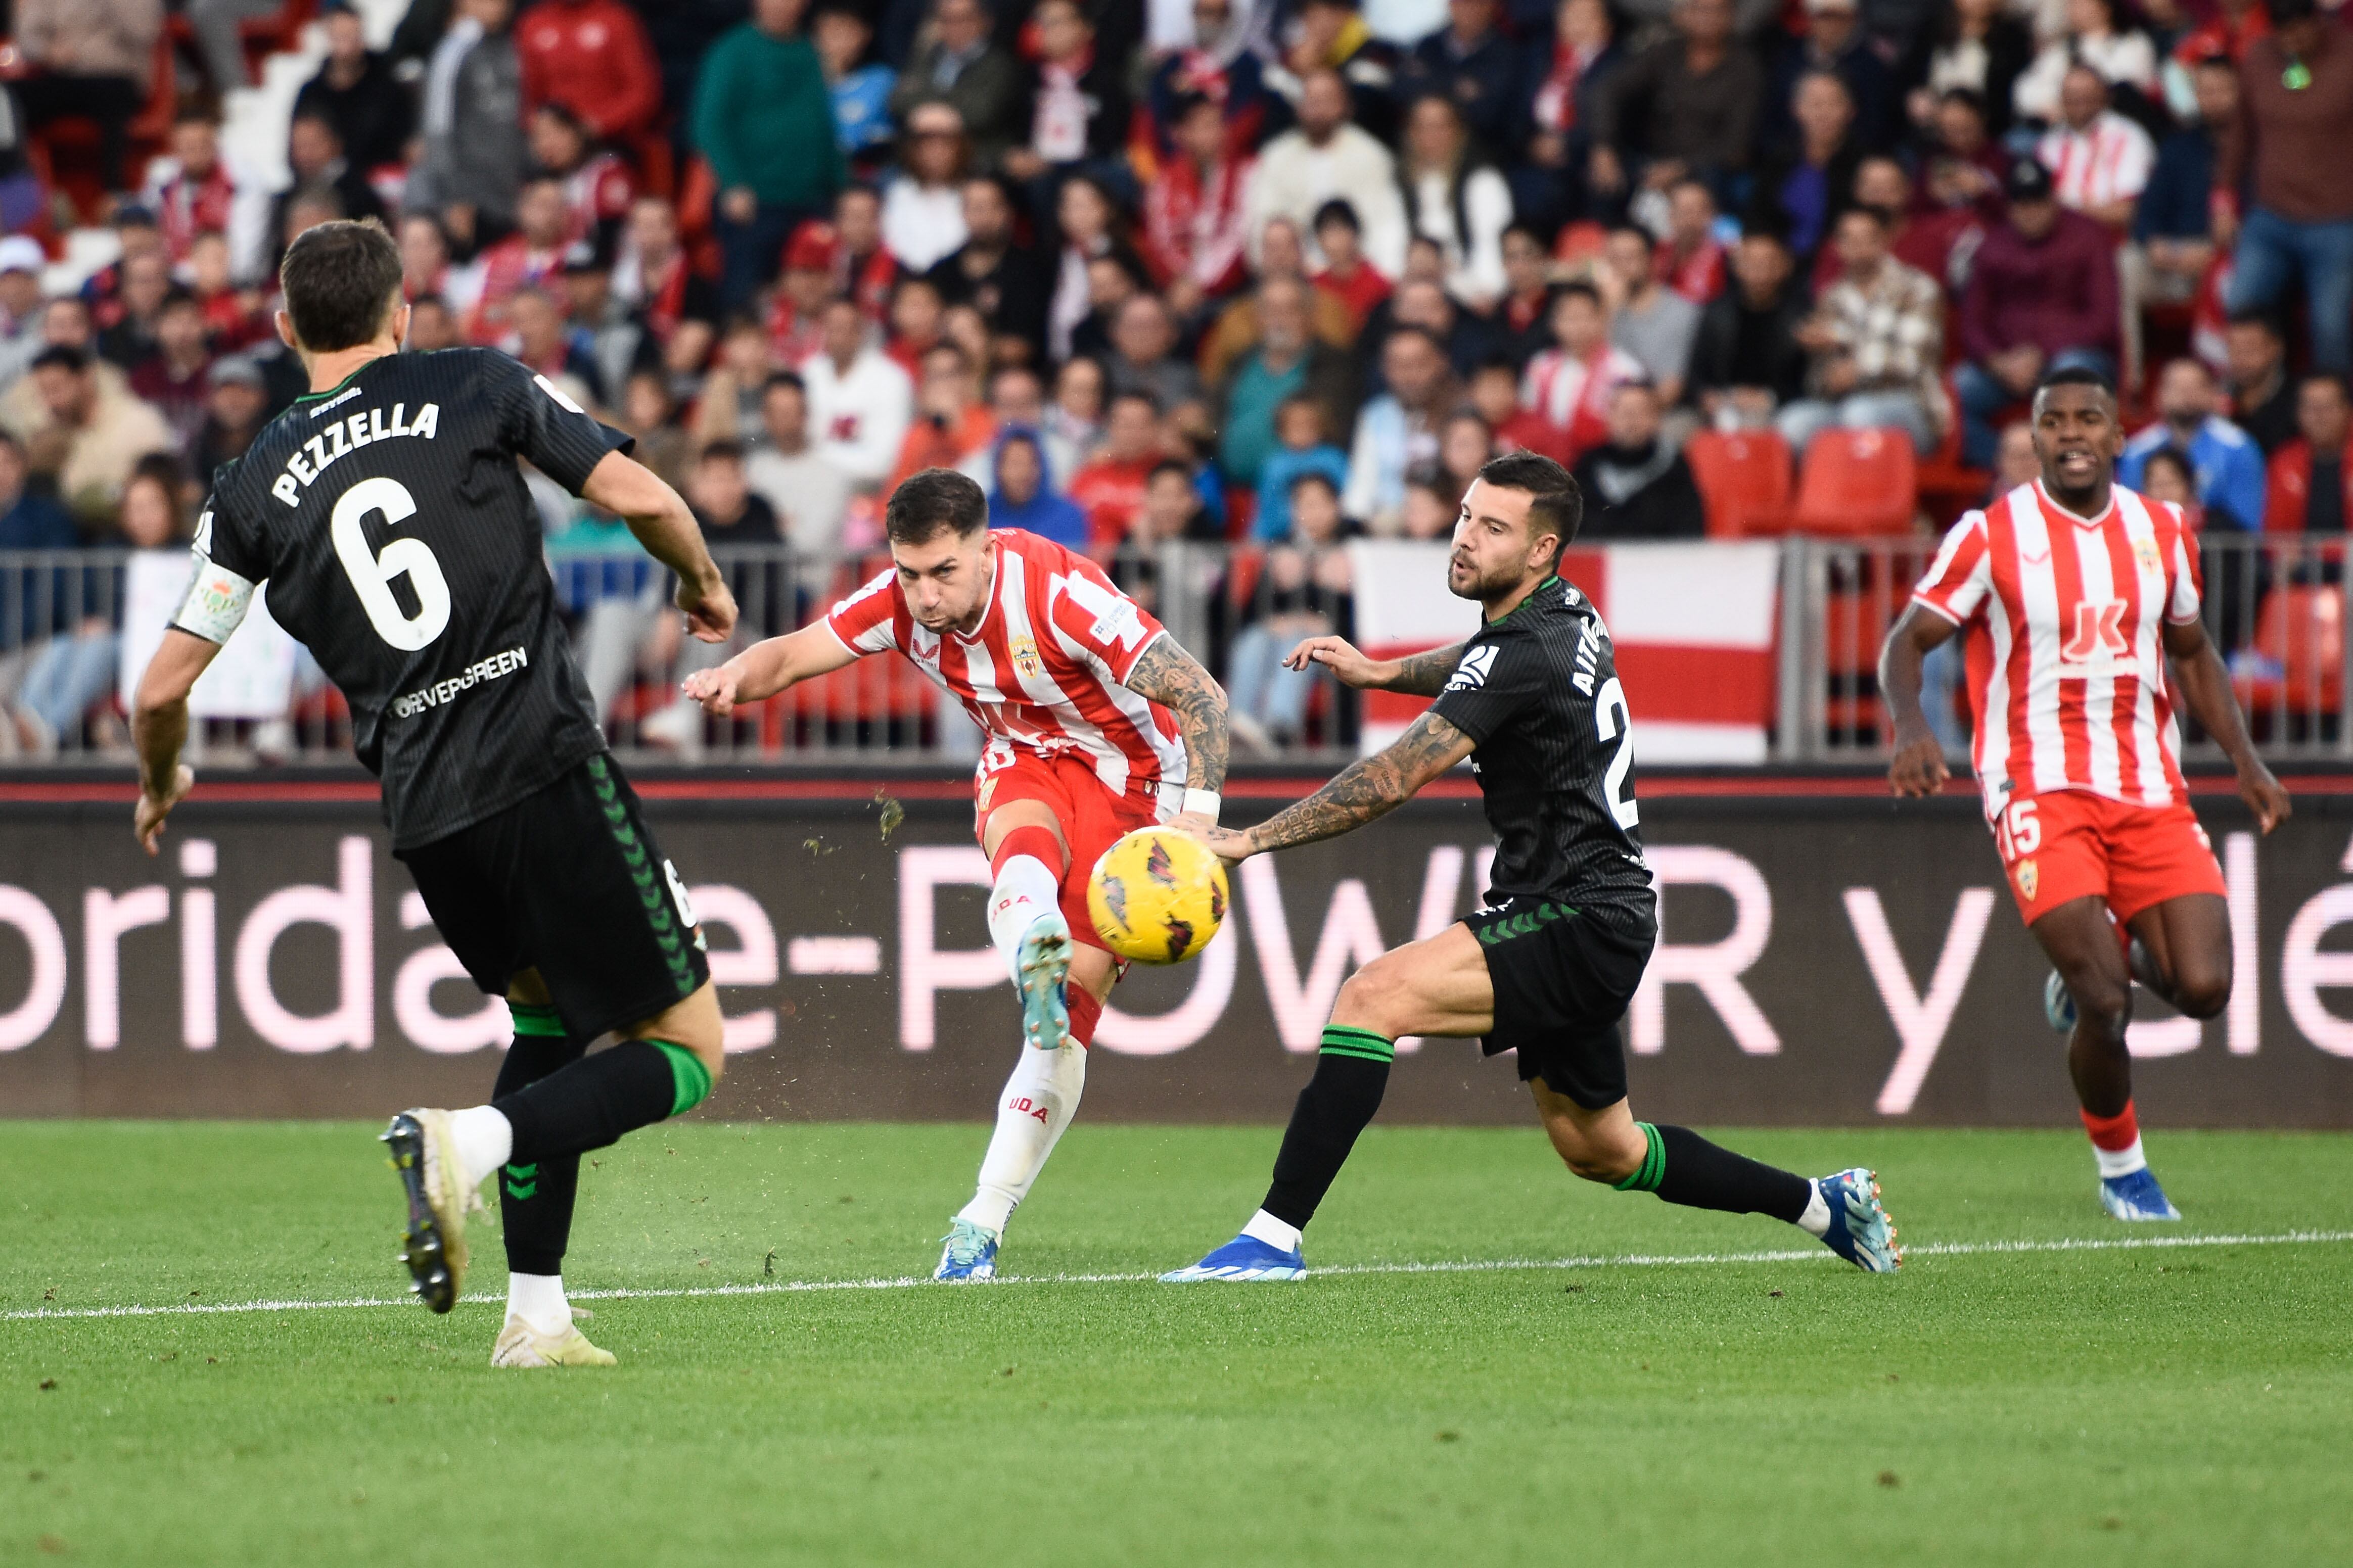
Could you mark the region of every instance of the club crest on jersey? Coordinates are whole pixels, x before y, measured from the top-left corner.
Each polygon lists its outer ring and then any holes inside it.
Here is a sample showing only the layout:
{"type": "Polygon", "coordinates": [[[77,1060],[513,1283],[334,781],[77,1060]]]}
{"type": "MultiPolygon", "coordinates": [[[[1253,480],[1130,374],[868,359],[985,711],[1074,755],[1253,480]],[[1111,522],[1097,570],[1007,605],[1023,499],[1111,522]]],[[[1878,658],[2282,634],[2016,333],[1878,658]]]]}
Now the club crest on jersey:
{"type": "Polygon", "coordinates": [[[2014,868],[2014,876],[2021,897],[2028,902],[2035,901],[2039,887],[2039,873],[2036,860],[2031,857],[2018,862],[2014,868]]]}
{"type": "Polygon", "coordinates": [[[1474,690],[1482,689],[1492,672],[1498,651],[1498,646],[1491,644],[1466,651],[1444,688],[1444,691],[1474,690]]]}
{"type": "Polygon", "coordinates": [[[2143,574],[2148,575],[2161,575],[2160,559],[2154,540],[2147,537],[2141,537],[2134,541],[2135,556],[2143,574]]]}
{"type": "Polygon", "coordinates": [[[1016,672],[1020,679],[1030,681],[1041,680],[1044,676],[1042,658],[1035,640],[1027,635],[1017,635],[1009,639],[1009,651],[1016,672]]]}

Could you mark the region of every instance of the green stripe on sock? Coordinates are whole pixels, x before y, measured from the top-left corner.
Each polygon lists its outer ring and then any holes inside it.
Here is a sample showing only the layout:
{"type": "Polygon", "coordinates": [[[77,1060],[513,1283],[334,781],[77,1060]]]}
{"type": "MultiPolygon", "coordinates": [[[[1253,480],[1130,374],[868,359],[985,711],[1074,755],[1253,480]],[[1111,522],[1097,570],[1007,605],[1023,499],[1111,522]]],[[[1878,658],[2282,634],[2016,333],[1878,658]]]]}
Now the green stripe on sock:
{"type": "Polygon", "coordinates": [[[517,1037],[563,1037],[565,1032],[554,1006],[510,1002],[512,1033],[517,1037]]]}
{"type": "Polygon", "coordinates": [[[1345,1056],[1387,1063],[1393,1061],[1395,1047],[1392,1040],[1373,1031],[1341,1026],[1327,1026],[1323,1032],[1319,1047],[1320,1053],[1345,1056]]]}
{"type": "Polygon", "coordinates": [[[674,1117],[691,1110],[710,1095],[712,1085],[712,1075],[694,1053],[683,1047],[665,1040],[653,1039],[647,1042],[662,1052],[670,1061],[674,1081],[674,1101],[670,1114],[674,1117]]]}
{"type": "Polygon", "coordinates": [[[1615,1190],[1655,1192],[1662,1180],[1664,1165],[1663,1142],[1655,1126],[1646,1122],[1637,1122],[1646,1140],[1646,1151],[1643,1160],[1635,1171],[1614,1184],[1615,1190]]]}

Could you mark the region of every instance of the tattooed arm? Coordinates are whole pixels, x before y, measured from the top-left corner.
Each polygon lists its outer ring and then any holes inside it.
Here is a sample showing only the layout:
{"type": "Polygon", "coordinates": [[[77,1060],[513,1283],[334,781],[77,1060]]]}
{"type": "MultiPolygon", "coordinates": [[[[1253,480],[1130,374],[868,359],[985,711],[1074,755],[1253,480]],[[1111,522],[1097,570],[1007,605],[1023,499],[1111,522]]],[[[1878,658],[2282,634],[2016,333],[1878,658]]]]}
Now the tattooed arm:
{"type": "Polygon", "coordinates": [[[1371,660],[1342,637],[1324,636],[1303,640],[1285,659],[1286,668],[1301,671],[1322,664],[1345,684],[1356,689],[1377,688],[1416,696],[1435,697],[1440,693],[1462,656],[1463,645],[1460,643],[1401,659],[1371,660]]]}
{"type": "Polygon", "coordinates": [[[1356,828],[1396,808],[1430,782],[1468,757],[1474,748],[1471,738],[1436,712],[1425,712],[1390,746],[1376,755],[1355,762],[1312,795],[1290,806],[1264,823],[1242,832],[1220,831],[1208,837],[1209,847],[1231,862],[1256,854],[1332,837],[1356,828]]]}
{"type": "MultiPolygon", "coordinates": [[[[1187,761],[1187,789],[1217,793],[1222,790],[1229,761],[1227,695],[1212,676],[1169,636],[1161,635],[1145,649],[1131,668],[1124,683],[1128,689],[1170,710],[1176,718],[1187,761]]],[[[1180,816],[1177,824],[1197,830],[1213,826],[1205,817],[1193,822],[1180,816]]]]}

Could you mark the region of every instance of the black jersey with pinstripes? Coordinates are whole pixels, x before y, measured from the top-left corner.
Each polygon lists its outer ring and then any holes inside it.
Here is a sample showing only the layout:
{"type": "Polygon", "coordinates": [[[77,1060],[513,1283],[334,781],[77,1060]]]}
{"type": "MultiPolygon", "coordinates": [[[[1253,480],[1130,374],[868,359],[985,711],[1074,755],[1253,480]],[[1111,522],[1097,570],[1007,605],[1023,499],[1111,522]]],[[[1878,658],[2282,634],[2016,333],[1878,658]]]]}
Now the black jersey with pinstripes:
{"type": "Polygon", "coordinates": [[[1655,931],[1655,897],[1641,850],[1629,715],[1607,628],[1591,602],[1573,584],[1551,576],[1509,614],[1474,634],[1432,710],[1474,742],[1472,764],[1497,846],[1487,897],[1491,905],[1514,896],[1550,900],[1583,910],[1629,935],[1647,938],[1655,931]]]}
{"type": "Polygon", "coordinates": [[[375,358],[334,388],[302,398],[263,430],[245,457],[220,468],[196,537],[197,554],[252,582],[265,582],[269,613],[311,652],[350,704],[358,760],[382,778],[384,808],[396,848],[409,848],[455,833],[526,797],[606,745],[557,616],[538,519],[518,461],[524,458],[575,495],[607,452],[628,449],[629,438],[597,423],[545,379],[491,350],[455,349],[375,358]]]}

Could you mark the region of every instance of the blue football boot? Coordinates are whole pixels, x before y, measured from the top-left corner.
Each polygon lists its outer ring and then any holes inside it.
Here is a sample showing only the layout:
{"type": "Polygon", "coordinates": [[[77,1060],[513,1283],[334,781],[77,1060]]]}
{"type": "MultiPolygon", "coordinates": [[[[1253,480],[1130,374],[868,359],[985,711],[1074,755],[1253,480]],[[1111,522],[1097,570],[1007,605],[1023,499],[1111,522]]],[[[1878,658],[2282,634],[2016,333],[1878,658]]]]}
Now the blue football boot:
{"type": "Polygon", "coordinates": [[[2140,1170],[2120,1176],[2101,1178],[2100,1186],[2101,1202],[2110,1215],[2118,1220],[2129,1222],[2159,1221],[2180,1221],[2183,1216],[2168,1198],[2151,1171],[2145,1166],[2140,1170]]]}
{"type": "Polygon", "coordinates": [[[1253,1237],[1243,1235],[1215,1249],[1194,1265],[1161,1275],[1161,1282],[1171,1283],[1214,1281],[1288,1281],[1303,1279],[1307,1275],[1303,1250],[1284,1251],[1253,1237]]]}
{"type": "Polygon", "coordinates": [[[935,1281],[976,1282],[993,1279],[1000,1236],[959,1217],[952,1221],[951,1231],[944,1240],[943,1253],[933,1278],[935,1281]]]}
{"type": "Polygon", "coordinates": [[[1856,1168],[1817,1179],[1816,1184],[1830,1210],[1830,1226],[1822,1239],[1840,1257],[1869,1272],[1894,1272],[1903,1261],[1897,1229],[1882,1205],[1875,1173],[1864,1168],[1856,1168]]]}

